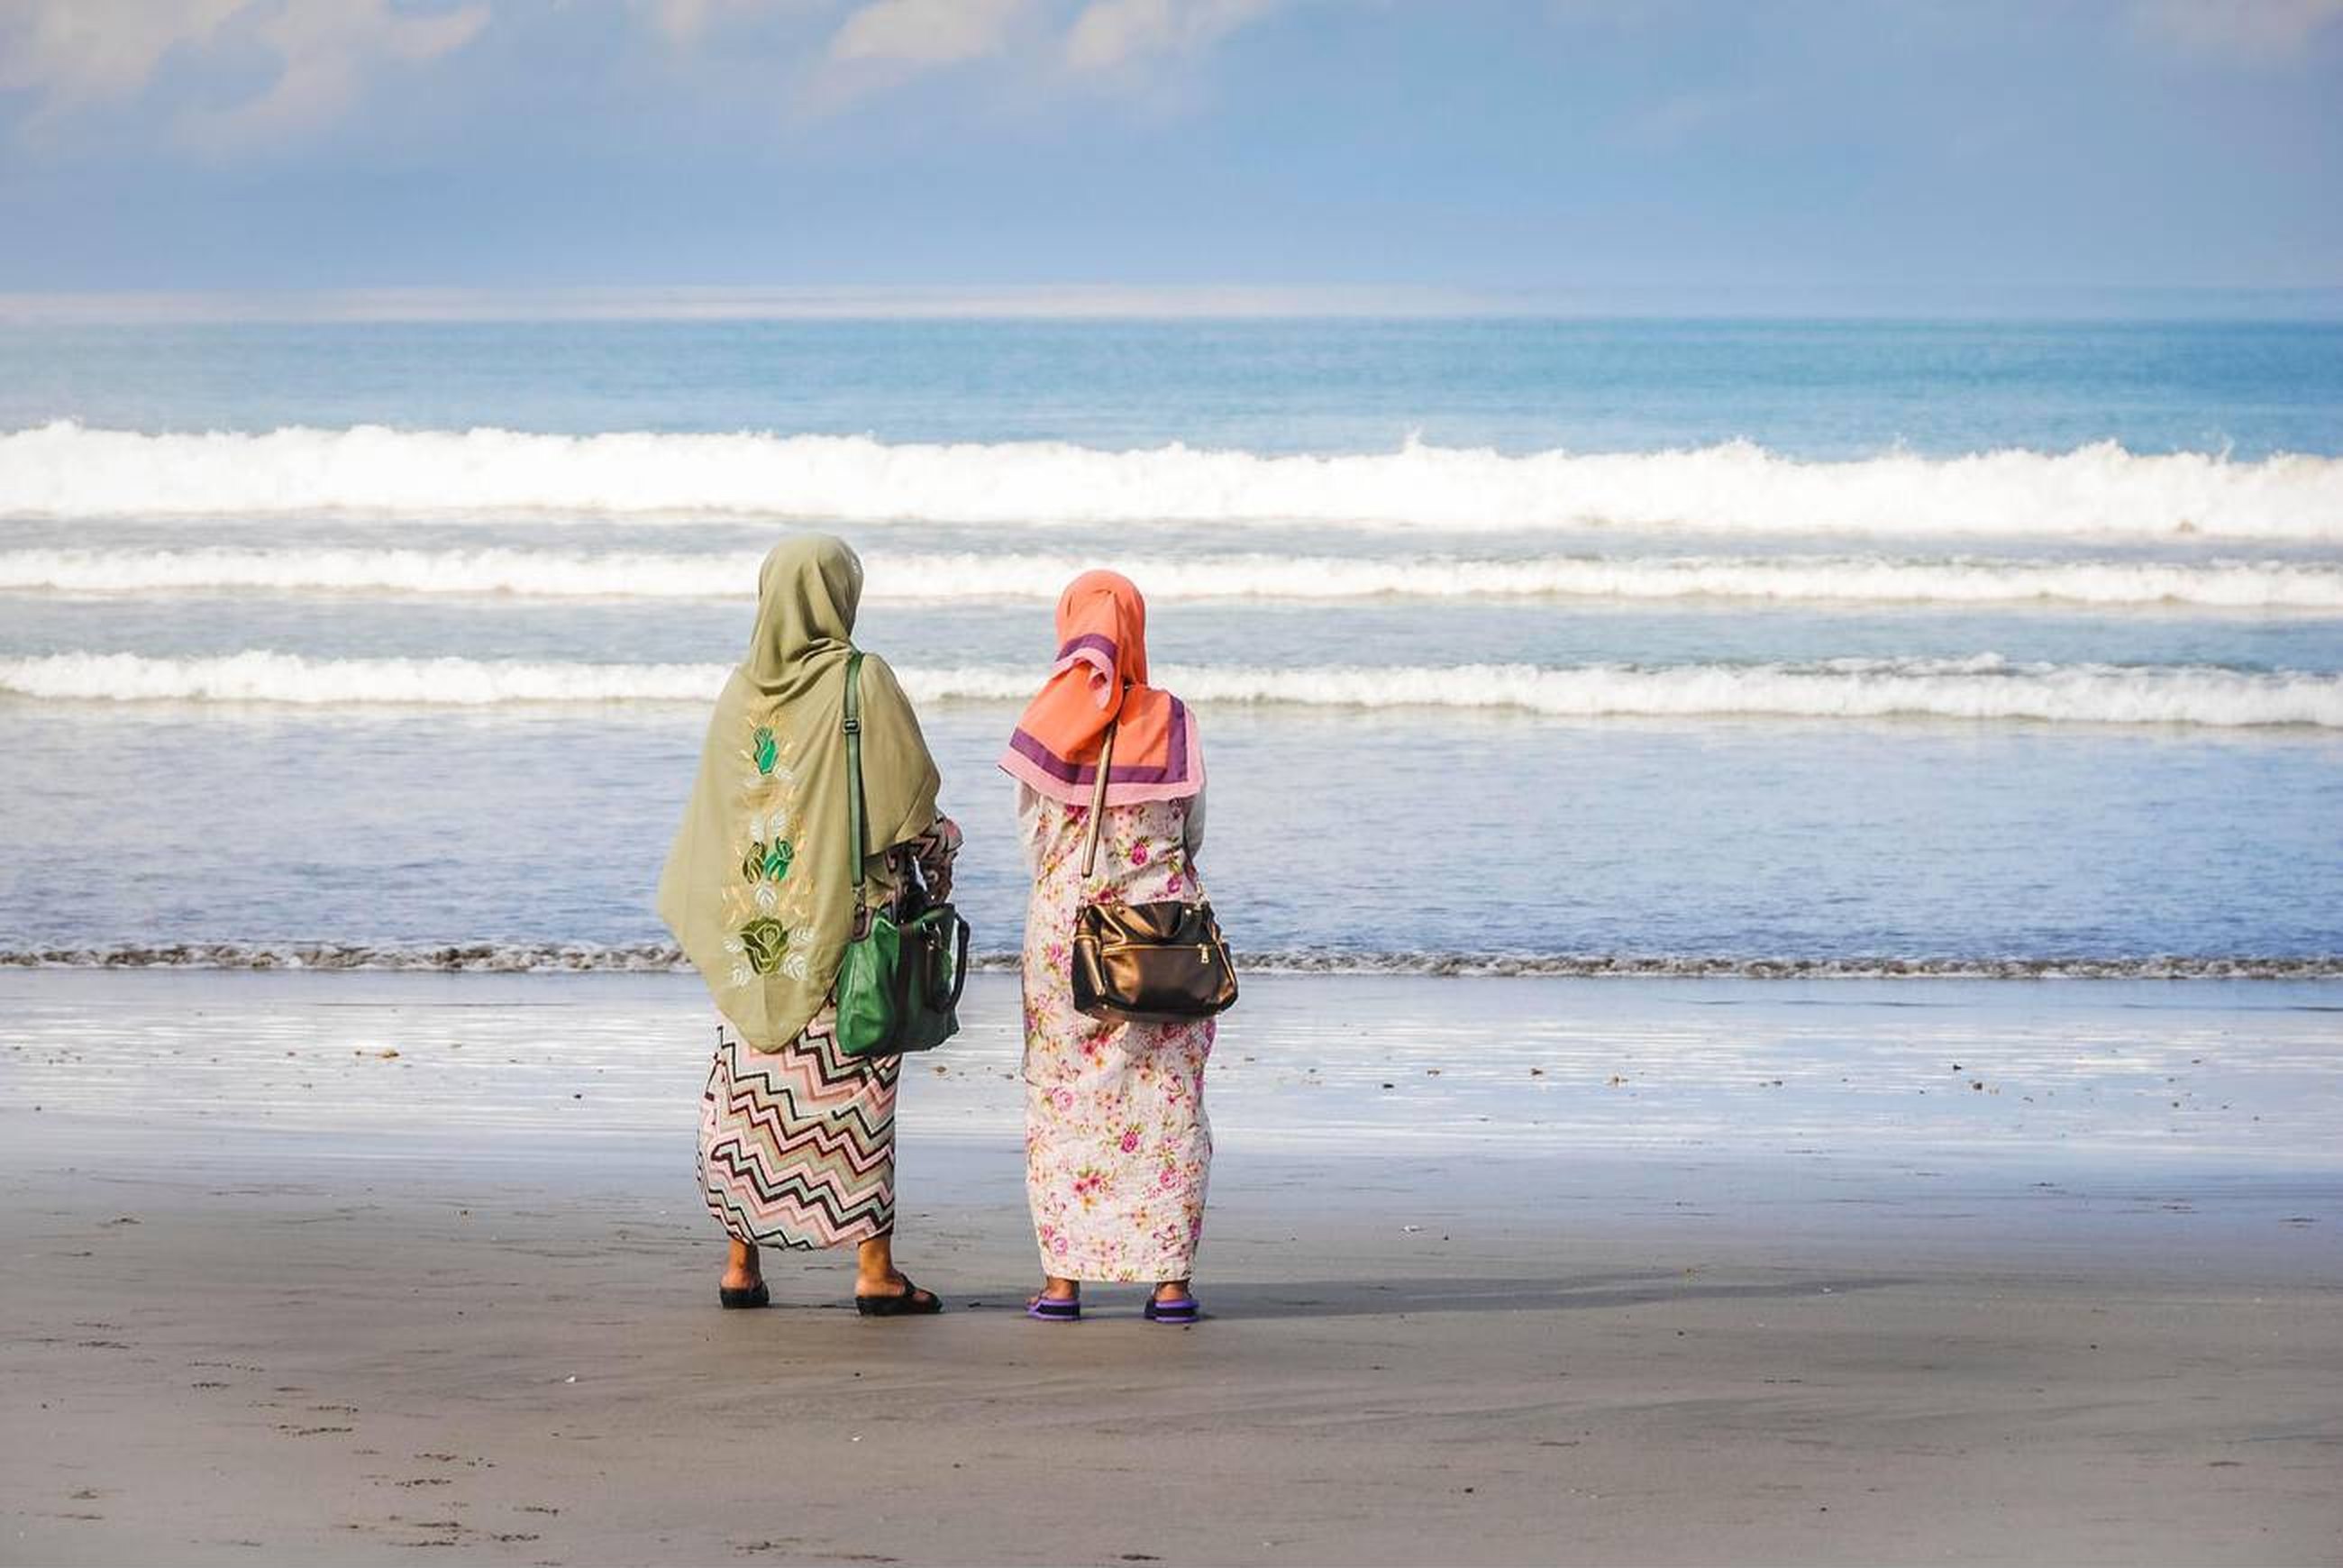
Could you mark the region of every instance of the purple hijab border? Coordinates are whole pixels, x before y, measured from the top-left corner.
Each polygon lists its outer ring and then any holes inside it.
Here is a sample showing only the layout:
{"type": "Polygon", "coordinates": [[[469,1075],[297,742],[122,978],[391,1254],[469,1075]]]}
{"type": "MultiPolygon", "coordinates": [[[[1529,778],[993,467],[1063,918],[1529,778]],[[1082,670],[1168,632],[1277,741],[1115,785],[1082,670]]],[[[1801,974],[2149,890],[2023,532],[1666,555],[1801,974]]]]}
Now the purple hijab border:
{"type": "MultiPolygon", "coordinates": [[[[1113,766],[1107,781],[1110,805],[1187,798],[1202,791],[1203,772],[1194,726],[1185,703],[1172,696],[1172,720],[1167,739],[1172,760],[1168,765],[1113,766]]],[[[1061,757],[1021,728],[1012,733],[1003,769],[1041,792],[1070,804],[1087,805],[1098,778],[1096,763],[1075,763],[1061,757]]]]}

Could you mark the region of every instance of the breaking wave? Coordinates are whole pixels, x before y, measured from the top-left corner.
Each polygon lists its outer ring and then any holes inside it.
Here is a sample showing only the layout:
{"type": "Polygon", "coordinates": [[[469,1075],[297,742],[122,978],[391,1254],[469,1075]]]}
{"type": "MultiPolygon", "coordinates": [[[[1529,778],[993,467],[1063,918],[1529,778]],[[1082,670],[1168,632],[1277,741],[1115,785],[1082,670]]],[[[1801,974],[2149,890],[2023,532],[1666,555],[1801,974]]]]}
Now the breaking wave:
{"type": "MultiPolygon", "coordinates": [[[[2016,663],[1987,653],[1972,658],[1836,659],[1798,664],[1544,667],[1526,665],[1164,668],[1162,682],[1197,702],[1374,709],[1406,708],[1507,710],[1564,718],[1733,716],[1823,719],[1939,718],[2078,723],[2343,729],[2343,675],[2233,670],[2216,667],[2016,663]]],[[[341,708],[391,706],[478,708],[508,704],[706,703],[730,671],[719,664],[599,664],[429,658],[317,658],[266,650],[183,658],[79,652],[0,659],[0,693],[35,700],[266,703],[341,708]]],[[[1035,675],[1024,666],[902,668],[901,682],[916,700],[1017,701],[1030,697],[1035,675]]]]}
{"type": "MultiPolygon", "coordinates": [[[[2306,980],[2343,978],[2343,955],[2284,956],[1926,957],[1845,957],[1401,952],[1362,953],[1304,950],[1239,954],[1242,970],[1266,974],[1785,979],[1955,978],[1959,979],[2306,980]]],[[[0,949],[0,968],[269,970],[538,973],[571,972],[684,972],[689,967],[679,950],[669,944],[478,943],[440,945],[188,942],[0,949]]],[[[995,972],[1014,970],[1018,955],[1000,950],[980,955],[975,967],[995,972]]]]}
{"type": "Polygon", "coordinates": [[[626,432],[577,436],[508,431],[288,427],[272,431],[146,434],[59,421],[0,435],[0,515],[58,518],[508,513],[574,516],[721,514],[764,518],[1035,524],[1316,522],[1506,531],[1584,525],[1763,532],[1920,533],[2343,540],[2343,458],[2286,454],[2245,462],[2209,453],[2136,454],[2108,441],[2057,454],[2010,448],[1944,458],[1900,451],[1834,462],[1786,457],[1745,441],[1654,452],[1511,454],[1409,443],[1393,452],[1282,456],[1184,446],[1110,452],[1059,442],[890,444],[864,436],[626,432]]]}
{"type": "MultiPolygon", "coordinates": [[[[1982,605],[2046,601],[2104,607],[2177,605],[2258,609],[2343,610],[2343,566],[2276,561],[2157,562],[1893,558],[1877,557],[1539,557],[1506,559],[1442,557],[1403,558],[1236,554],[1110,559],[1159,599],[1353,599],[1382,597],[1439,600],[1566,597],[1651,600],[1720,598],[1784,601],[1982,605]]],[[[621,599],[739,597],[753,589],[759,558],[752,553],[572,552],[524,549],[284,548],[209,548],[182,550],[34,548],[0,550],[0,589],[104,595],[153,595],[210,590],[621,599]]],[[[870,601],[1050,599],[1090,561],[1051,553],[870,553],[870,601]]]]}

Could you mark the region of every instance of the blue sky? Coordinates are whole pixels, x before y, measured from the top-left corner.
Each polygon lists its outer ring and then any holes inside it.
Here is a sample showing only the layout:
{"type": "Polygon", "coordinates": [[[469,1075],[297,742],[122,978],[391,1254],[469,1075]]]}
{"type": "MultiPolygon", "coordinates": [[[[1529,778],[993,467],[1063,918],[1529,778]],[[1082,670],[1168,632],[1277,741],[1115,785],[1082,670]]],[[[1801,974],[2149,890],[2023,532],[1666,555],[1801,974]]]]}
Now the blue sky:
{"type": "Polygon", "coordinates": [[[1058,285],[1408,287],[1484,295],[1556,290],[1801,290],[1810,297],[2030,286],[2334,288],[2343,276],[2343,0],[2047,0],[2036,4],[1612,4],[1584,0],[0,0],[0,291],[835,286],[897,288],[1058,285]]]}

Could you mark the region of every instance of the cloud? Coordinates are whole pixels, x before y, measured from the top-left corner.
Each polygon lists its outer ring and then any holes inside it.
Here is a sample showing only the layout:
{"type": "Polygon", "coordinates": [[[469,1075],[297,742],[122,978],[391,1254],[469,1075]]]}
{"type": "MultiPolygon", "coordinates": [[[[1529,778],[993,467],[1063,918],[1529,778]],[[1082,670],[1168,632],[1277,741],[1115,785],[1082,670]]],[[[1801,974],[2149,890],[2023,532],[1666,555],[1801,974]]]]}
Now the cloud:
{"type": "Polygon", "coordinates": [[[256,18],[253,37],[281,63],[274,81],[258,95],[223,108],[192,111],[179,125],[184,140],[206,150],[220,151],[280,133],[313,127],[338,118],[358,97],[367,68],[377,60],[413,64],[435,59],[464,47],[486,25],[489,15],[484,2],[437,13],[415,14],[394,10],[389,0],[284,0],[272,13],[256,18]]]}
{"type": "Polygon", "coordinates": [[[806,5],[809,0],[632,0],[632,9],[649,17],[653,25],[678,46],[697,44],[705,34],[738,17],[806,5]]]}
{"type": "Polygon", "coordinates": [[[377,62],[417,63],[440,57],[469,44],[489,19],[485,0],[432,11],[400,9],[390,0],[0,0],[0,88],[36,95],[27,125],[36,129],[85,108],[134,99],[145,92],[175,52],[207,53],[235,45],[249,45],[274,61],[274,69],[246,95],[218,106],[190,110],[174,124],[181,141],[216,152],[267,135],[313,127],[336,118],[356,101],[368,68],[377,62]]]}
{"type": "Polygon", "coordinates": [[[2343,0],[2143,0],[2136,14],[2140,25],[2150,35],[2190,55],[2224,57],[2249,65],[2283,65],[2299,56],[2318,35],[2343,18],[2343,0]]]}
{"type": "Polygon", "coordinates": [[[35,94],[33,120],[42,123],[84,107],[134,97],[146,86],[165,56],[180,45],[207,42],[249,0],[116,0],[109,5],[74,0],[0,0],[0,91],[35,94]]]}
{"type": "Polygon", "coordinates": [[[874,0],[851,12],[830,40],[830,58],[841,63],[873,62],[920,69],[958,63],[993,54],[1001,50],[1011,25],[1026,8],[1025,0],[874,0]]]}
{"type": "Polygon", "coordinates": [[[1686,91],[1669,95],[1631,115],[1619,127],[1616,139],[1625,145],[1654,151],[1668,151],[1699,141],[1734,122],[1760,101],[1756,93],[1686,91]]]}
{"type": "Polygon", "coordinates": [[[1109,71],[1151,55],[1198,53],[1226,35],[1262,17],[1276,7],[1281,0],[1092,0],[1077,16],[1065,39],[1065,63],[1077,71],[1109,71]]]}
{"type": "MultiPolygon", "coordinates": [[[[545,0],[0,0],[0,103],[20,141],[57,140],[65,126],[114,114],[141,136],[212,158],[273,145],[349,116],[381,72],[424,65],[466,49],[498,15],[519,19],[545,0]]],[[[625,0],[608,7],[626,32],[652,36],[686,57],[714,55],[769,74],[774,94],[803,118],[820,118],[937,70],[981,63],[999,78],[1001,94],[1021,98],[1091,81],[1119,90],[1136,80],[1131,68],[1200,56],[1222,38],[1298,0],[625,0]]],[[[597,7],[572,2],[530,24],[541,31],[590,29],[597,7]]]]}

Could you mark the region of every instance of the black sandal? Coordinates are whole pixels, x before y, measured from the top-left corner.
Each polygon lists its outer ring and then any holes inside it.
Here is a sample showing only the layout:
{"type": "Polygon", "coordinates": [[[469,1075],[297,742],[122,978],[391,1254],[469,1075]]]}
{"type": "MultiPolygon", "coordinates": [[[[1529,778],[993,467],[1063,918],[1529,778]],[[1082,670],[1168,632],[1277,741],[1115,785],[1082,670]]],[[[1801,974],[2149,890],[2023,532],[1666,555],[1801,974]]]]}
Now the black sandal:
{"type": "Polygon", "coordinates": [[[857,1294],[854,1299],[858,1314],[867,1317],[890,1317],[911,1315],[933,1315],[943,1311],[941,1300],[931,1292],[924,1292],[913,1282],[907,1274],[900,1275],[904,1289],[900,1294],[874,1295],[857,1294]]]}
{"type": "Polygon", "coordinates": [[[769,1305],[769,1296],[767,1284],[761,1280],[752,1287],[739,1288],[719,1286],[719,1301],[722,1308],[728,1310],[741,1310],[764,1308],[769,1305]]]}

